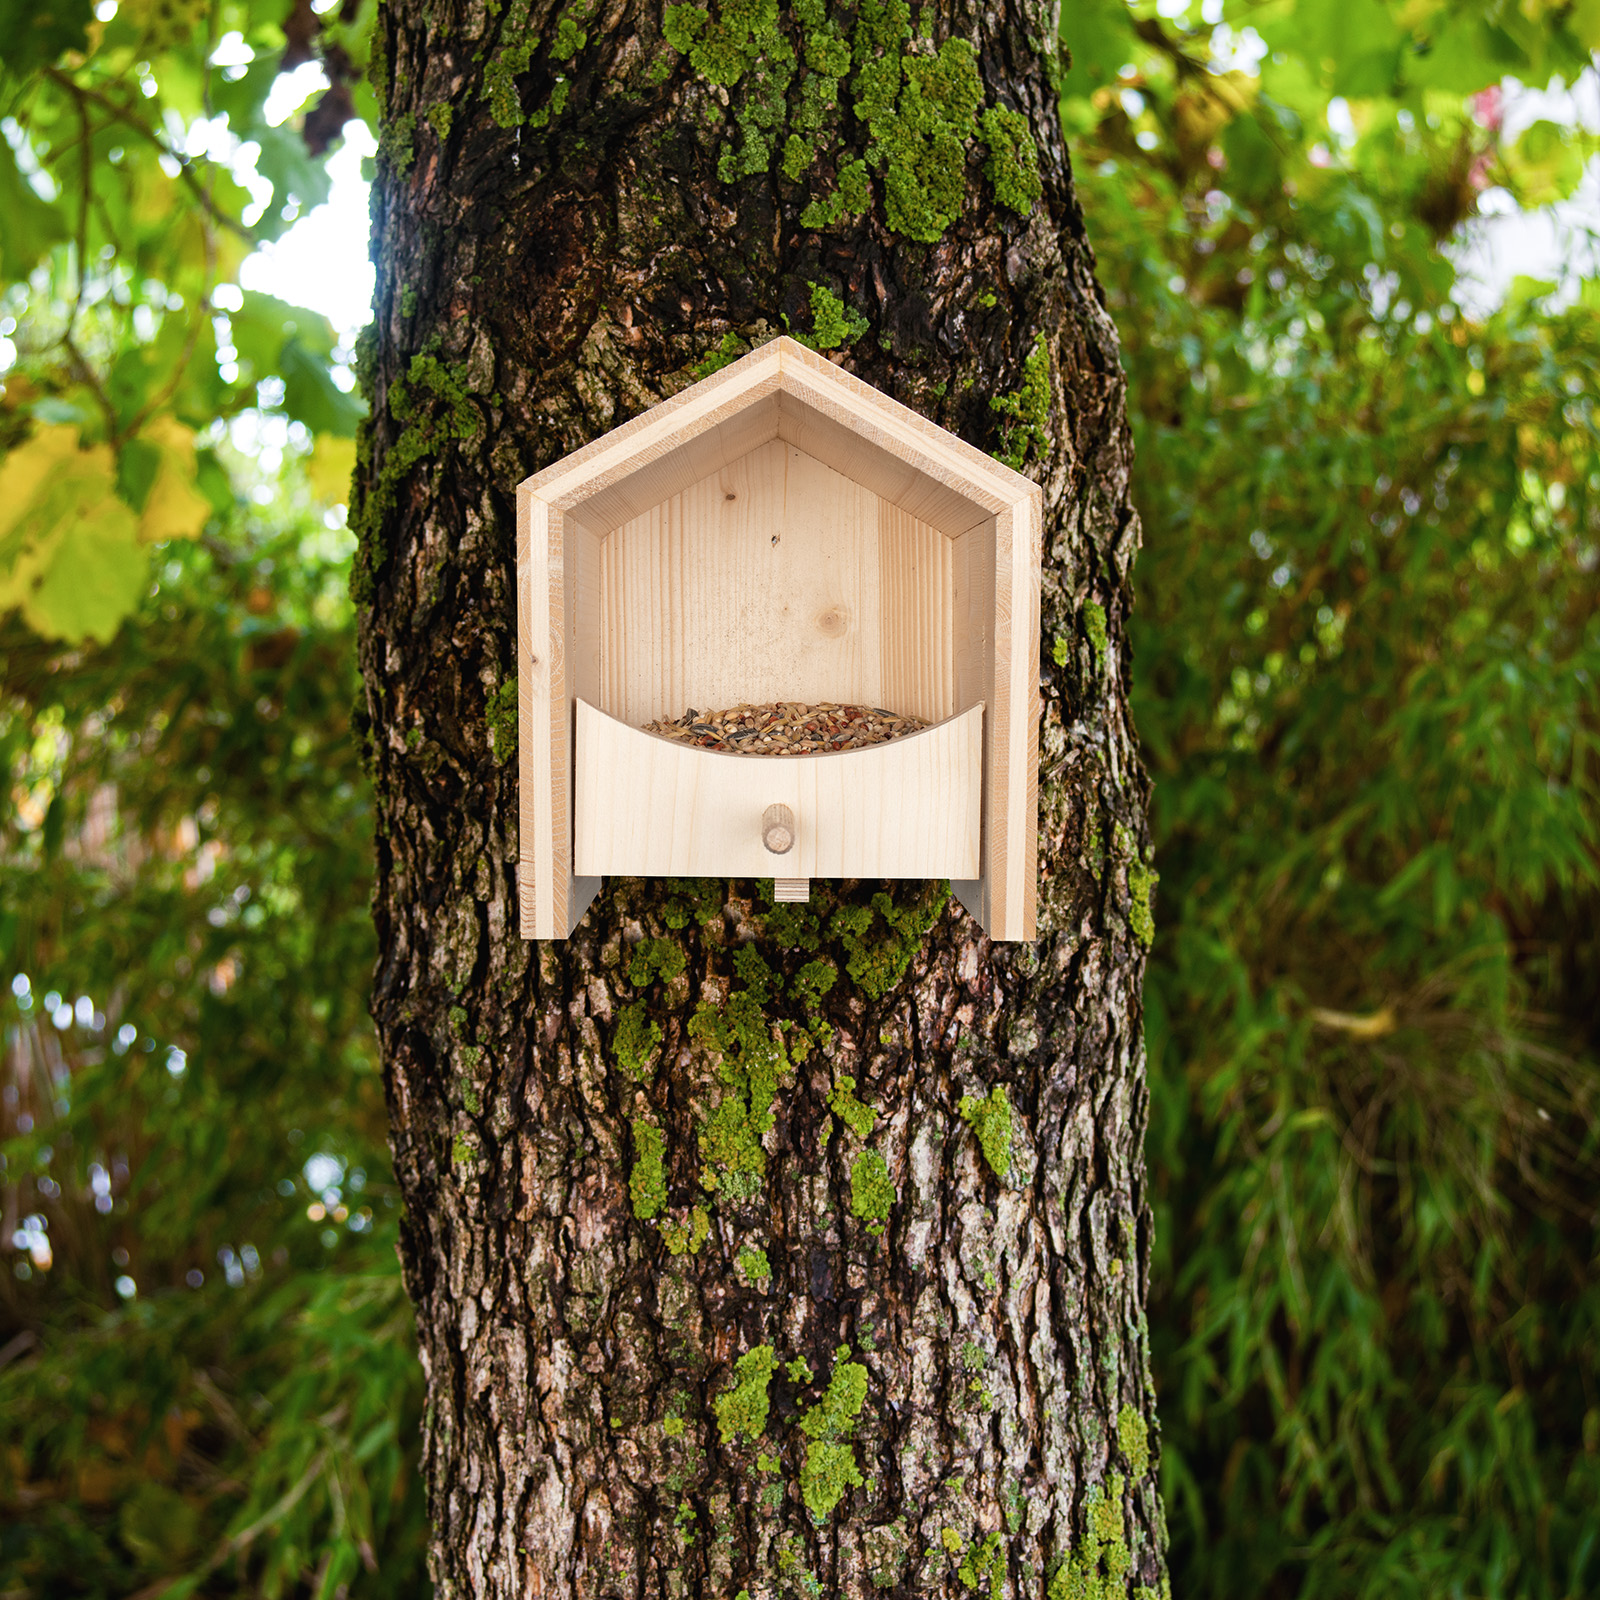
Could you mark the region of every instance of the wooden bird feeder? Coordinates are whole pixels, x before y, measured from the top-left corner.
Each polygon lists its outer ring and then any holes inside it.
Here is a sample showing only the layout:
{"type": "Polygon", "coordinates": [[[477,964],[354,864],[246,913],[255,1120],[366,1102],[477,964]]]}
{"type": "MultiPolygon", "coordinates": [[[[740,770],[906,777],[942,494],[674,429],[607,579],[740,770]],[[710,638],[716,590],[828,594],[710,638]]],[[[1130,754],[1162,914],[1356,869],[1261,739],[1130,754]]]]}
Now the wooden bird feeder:
{"type": "Polygon", "coordinates": [[[774,877],[780,898],[805,898],[811,878],[950,878],[955,893],[993,940],[1035,937],[1041,492],[1032,482],[788,338],[778,338],[522,482],[517,496],[521,932],[524,938],[567,938],[607,875],[774,877]],[[932,724],[921,731],[866,748],[807,755],[747,755],[696,748],[643,731],[644,724],[702,709],[771,702],[866,704],[932,724]]]}

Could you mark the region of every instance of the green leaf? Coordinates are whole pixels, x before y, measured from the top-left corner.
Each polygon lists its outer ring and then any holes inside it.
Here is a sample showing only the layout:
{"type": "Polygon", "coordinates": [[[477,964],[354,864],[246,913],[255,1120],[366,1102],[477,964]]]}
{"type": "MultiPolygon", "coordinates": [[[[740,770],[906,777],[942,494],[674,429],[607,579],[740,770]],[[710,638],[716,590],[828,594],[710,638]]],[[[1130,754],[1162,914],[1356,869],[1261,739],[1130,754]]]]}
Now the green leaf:
{"type": "Polygon", "coordinates": [[[1294,52],[1324,76],[1332,94],[1385,92],[1393,83],[1392,67],[1404,38],[1390,9],[1379,0],[1293,0],[1290,5],[1275,7],[1255,25],[1262,38],[1275,49],[1294,52]],[[1374,64],[1382,62],[1390,64],[1387,74],[1374,64]]]}
{"type": "Polygon", "coordinates": [[[1086,0],[1062,8],[1060,40],[1071,56],[1071,67],[1062,80],[1062,93],[1071,96],[1088,96],[1095,89],[1116,81],[1120,68],[1134,58],[1135,48],[1126,8],[1117,0],[1086,0]]]}
{"type": "Polygon", "coordinates": [[[228,116],[230,128],[242,138],[254,138],[266,125],[262,119],[262,112],[273,85],[280,73],[281,49],[261,51],[240,77],[230,82],[223,78],[214,78],[211,90],[213,104],[217,113],[228,116]]]}
{"type": "Polygon", "coordinates": [[[247,364],[252,381],[275,375],[283,377],[285,391],[281,409],[287,414],[313,430],[350,438],[367,409],[358,394],[343,392],[332,380],[330,359],[335,343],[334,331],[325,316],[257,292],[245,291],[243,307],[231,317],[232,335],[241,363],[247,364]]]}
{"type": "Polygon", "coordinates": [[[197,484],[197,457],[193,432],[171,415],[163,414],[149,421],[141,438],[124,446],[124,454],[136,448],[153,452],[154,467],[137,508],[140,512],[139,537],[145,543],[197,537],[212,513],[211,501],[197,484]]]}
{"type": "Polygon", "coordinates": [[[93,0],[58,0],[54,3],[41,4],[36,0],[0,0],[0,59],[17,75],[22,76],[54,62],[66,51],[86,49],[89,26],[93,19],[93,0]]]}
{"type": "Polygon", "coordinates": [[[161,451],[152,440],[134,439],[125,445],[118,458],[116,487],[121,498],[136,511],[142,511],[161,465],[161,451]]]}
{"type": "Polygon", "coordinates": [[[196,486],[217,515],[224,515],[235,507],[235,495],[231,481],[213,449],[205,448],[196,451],[196,486]]]}
{"type": "Polygon", "coordinates": [[[347,503],[350,497],[352,476],[356,463],[356,452],[352,438],[324,436],[318,438],[306,465],[307,483],[314,497],[328,504],[347,503]]]}
{"type": "Polygon", "coordinates": [[[301,310],[271,296],[256,291],[244,290],[242,307],[230,315],[231,336],[241,366],[246,368],[252,382],[276,374],[279,354],[287,339],[299,328],[302,318],[309,324],[317,314],[301,310]]]}
{"type": "Polygon", "coordinates": [[[199,1536],[199,1518],[194,1506],[177,1493],[154,1481],[146,1481],[123,1503],[119,1519],[119,1531],[123,1543],[147,1572],[158,1573],[170,1571],[195,1549],[199,1536]]]}
{"type": "Polygon", "coordinates": [[[1471,94],[1498,80],[1507,68],[1502,47],[1503,37],[1488,29],[1481,18],[1464,9],[1456,13],[1441,11],[1434,20],[1439,24],[1432,36],[1421,39],[1406,59],[1403,70],[1408,84],[1471,94]]]}
{"type": "Polygon", "coordinates": [[[41,198],[19,169],[9,144],[0,137],[0,215],[5,221],[0,230],[0,273],[8,280],[18,281],[26,278],[40,259],[55,245],[68,237],[66,222],[56,207],[41,198]]]}
{"type": "Polygon", "coordinates": [[[343,437],[352,437],[367,408],[358,394],[344,392],[334,384],[327,359],[294,336],[286,343],[279,357],[278,368],[284,379],[285,391],[282,408],[287,415],[302,422],[315,433],[327,433],[343,437]]]}
{"type": "Polygon", "coordinates": [[[311,156],[299,131],[290,122],[274,127],[257,126],[251,134],[260,147],[256,165],[258,172],[273,184],[274,196],[256,230],[259,237],[269,239],[279,236],[290,224],[282,214],[290,200],[298,201],[300,216],[326,201],[332,186],[323,162],[311,156]]]}
{"type": "Polygon", "coordinates": [[[1245,197],[1257,198],[1272,193],[1281,185],[1279,153],[1262,129],[1255,115],[1248,113],[1235,118],[1224,130],[1221,141],[1233,186],[1245,197]]]}

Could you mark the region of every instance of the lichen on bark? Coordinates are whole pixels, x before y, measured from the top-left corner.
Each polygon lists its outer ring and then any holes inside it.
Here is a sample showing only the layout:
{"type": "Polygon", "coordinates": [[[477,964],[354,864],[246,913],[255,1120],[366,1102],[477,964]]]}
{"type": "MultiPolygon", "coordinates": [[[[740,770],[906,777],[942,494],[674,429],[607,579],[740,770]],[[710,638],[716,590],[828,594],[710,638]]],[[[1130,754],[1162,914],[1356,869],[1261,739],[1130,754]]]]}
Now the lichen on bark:
{"type": "Polygon", "coordinates": [[[696,8],[385,0],[374,41],[387,122],[374,193],[378,318],[359,360],[370,403],[353,506],[365,695],[355,718],[376,793],[378,966],[373,994],[404,1213],[400,1247],[429,1387],[424,1452],[439,1595],[775,1600],[798,1594],[1043,1597],[1048,1583],[1095,1585],[1096,1600],[1164,1585],[1156,1430],[1142,1310],[1150,1264],[1139,999],[1150,899],[1144,788],[1126,708],[1128,573],[1137,542],[1115,335],[1103,311],[1053,107],[1046,15],[1025,4],[909,11],[897,0],[755,0],[696,8]],[[1045,494],[1038,944],[990,947],[944,884],[815,883],[810,905],[775,904],[771,882],[610,880],[567,943],[525,945],[516,935],[517,792],[506,684],[515,681],[515,483],[785,328],[982,449],[1011,455],[1045,494]]]}

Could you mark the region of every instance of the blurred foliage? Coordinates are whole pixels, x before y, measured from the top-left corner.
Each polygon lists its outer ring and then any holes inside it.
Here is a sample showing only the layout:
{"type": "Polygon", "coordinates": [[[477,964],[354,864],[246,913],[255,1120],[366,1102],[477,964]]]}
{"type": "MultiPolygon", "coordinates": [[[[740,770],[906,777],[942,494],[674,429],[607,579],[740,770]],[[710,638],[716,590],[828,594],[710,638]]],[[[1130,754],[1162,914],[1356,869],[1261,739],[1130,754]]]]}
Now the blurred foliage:
{"type": "MultiPolygon", "coordinates": [[[[1600,1288],[1597,1284],[1600,900],[1596,855],[1596,590],[1600,580],[1600,293],[1524,282],[1485,320],[1461,312],[1451,251],[1491,185],[1535,206],[1572,192],[1592,141],[1550,116],[1508,133],[1502,82],[1572,81],[1600,39],[1600,6],[1207,0],[1205,13],[1094,0],[1065,7],[1062,112],[1128,369],[1145,537],[1134,626],[1136,713],[1156,785],[1160,920],[1148,986],[1157,1272],[1151,1317],[1176,1594],[1577,1596],[1600,1590],[1600,1288]]],[[[348,724],[354,681],[339,500],[353,417],[331,331],[313,314],[231,289],[242,252],[321,197],[321,156],[349,113],[365,115],[365,7],[129,0],[104,24],[83,6],[22,9],[0,29],[0,302],[19,356],[1,383],[0,639],[0,1009],[6,1029],[0,1112],[0,1595],[406,1595],[426,1592],[414,1447],[421,1386],[397,1271],[380,1086],[367,1019],[369,806],[348,724]],[[330,83],[299,116],[269,125],[263,108],[281,70],[316,55],[330,83]],[[242,423],[283,445],[252,463],[230,446],[242,423]],[[234,139],[258,143],[251,192],[234,139]]]]}
{"type": "Polygon", "coordinates": [[[217,536],[165,547],[153,592],[108,646],[67,652],[11,621],[0,626],[0,759],[9,777],[0,889],[5,1021],[4,1270],[0,1283],[0,1413],[0,1592],[45,1596],[191,1593],[407,1595],[420,1587],[421,1497],[413,1457],[420,1396],[410,1318],[393,1254],[397,1209],[384,1146],[384,1107],[364,995],[374,953],[367,909],[371,817],[348,717],[355,689],[346,585],[351,538],[306,497],[291,459],[263,507],[240,503],[217,536]]]}
{"type": "Polygon", "coordinates": [[[237,288],[242,260],[328,196],[324,158],[350,115],[373,106],[360,74],[375,0],[321,19],[304,0],[123,0],[122,5],[60,0],[51,6],[0,6],[0,330],[17,348],[0,407],[0,611],[19,607],[36,633],[72,642],[109,639],[146,588],[152,543],[199,534],[209,516],[226,512],[228,490],[213,449],[219,421],[264,404],[321,434],[351,436],[362,412],[325,317],[237,288]],[[315,46],[330,81],[316,104],[293,126],[267,104],[281,71],[312,60],[315,46]]]}
{"type": "Polygon", "coordinates": [[[368,798],[348,724],[356,686],[346,585],[351,540],[325,506],[344,497],[360,403],[327,319],[238,286],[240,263],[328,194],[325,160],[349,118],[373,110],[362,76],[372,0],[322,15],[296,0],[65,2],[4,10],[0,41],[0,476],[0,968],[6,976],[0,1188],[0,1592],[10,1595],[414,1594],[421,1586],[422,1499],[413,1461],[421,1383],[394,1257],[395,1207],[365,990],[372,960],[368,798]]]}
{"type": "Polygon", "coordinates": [[[1486,321],[1461,314],[1448,241],[1491,184],[1537,204],[1571,191],[1592,141],[1545,119],[1512,138],[1496,80],[1575,79],[1600,39],[1600,13],[1580,8],[1399,6],[1338,2],[1219,8],[1240,30],[1095,6],[1068,16],[1064,115],[1129,376],[1145,537],[1133,630],[1135,714],[1155,784],[1161,925],[1147,988],[1158,1269],[1152,1319],[1175,1593],[1193,1596],[1584,1595],[1600,1590],[1600,1289],[1595,1268],[1600,1172],[1597,676],[1600,672],[1600,294],[1589,284],[1566,306],[1527,281],[1486,321]]]}

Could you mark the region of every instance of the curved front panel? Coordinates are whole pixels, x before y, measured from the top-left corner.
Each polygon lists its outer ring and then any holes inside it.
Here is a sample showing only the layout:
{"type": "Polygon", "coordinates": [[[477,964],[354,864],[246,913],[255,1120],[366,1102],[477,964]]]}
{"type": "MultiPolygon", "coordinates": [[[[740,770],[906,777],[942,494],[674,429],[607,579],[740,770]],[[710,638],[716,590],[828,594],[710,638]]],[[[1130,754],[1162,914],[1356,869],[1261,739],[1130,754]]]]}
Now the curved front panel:
{"type": "Polygon", "coordinates": [[[574,871],[579,876],[975,879],[979,875],[984,709],[980,704],[928,730],[864,749],[808,756],[746,756],[701,749],[642,732],[580,700],[576,704],[574,871]],[[787,806],[794,820],[792,848],[776,855],[763,842],[763,816],[775,805],[787,806]]]}

